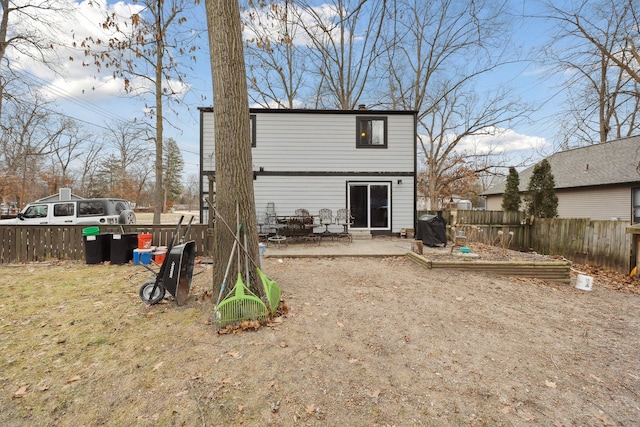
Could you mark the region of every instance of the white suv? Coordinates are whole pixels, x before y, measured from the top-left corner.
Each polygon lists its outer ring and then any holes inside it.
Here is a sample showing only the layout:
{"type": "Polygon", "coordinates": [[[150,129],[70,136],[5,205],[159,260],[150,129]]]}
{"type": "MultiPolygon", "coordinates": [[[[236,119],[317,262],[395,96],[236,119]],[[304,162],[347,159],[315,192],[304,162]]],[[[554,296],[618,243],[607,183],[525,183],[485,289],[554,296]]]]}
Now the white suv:
{"type": "Polygon", "coordinates": [[[79,199],[60,201],[38,201],[28,204],[22,212],[14,219],[0,220],[0,224],[33,225],[52,224],[85,224],[89,225],[110,224],[136,224],[136,217],[128,201],[121,199],[100,198],[96,199],[79,199]]]}

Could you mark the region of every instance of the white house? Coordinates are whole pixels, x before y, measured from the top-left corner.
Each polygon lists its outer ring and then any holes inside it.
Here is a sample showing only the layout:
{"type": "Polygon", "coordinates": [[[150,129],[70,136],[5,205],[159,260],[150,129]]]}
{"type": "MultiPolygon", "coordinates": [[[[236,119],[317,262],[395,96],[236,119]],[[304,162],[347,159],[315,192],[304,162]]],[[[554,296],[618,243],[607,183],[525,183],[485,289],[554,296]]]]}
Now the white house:
{"type": "MultiPolygon", "coordinates": [[[[590,218],[594,220],[609,220],[614,218],[640,224],[640,135],[607,142],[576,148],[556,153],[547,158],[555,181],[555,189],[558,200],[558,218],[590,218]]],[[[506,180],[482,193],[486,198],[487,210],[501,210],[502,196],[506,186],[506,180]]],[[[532,166],[519,173],[520,184],[519,189],[521,195],[525,195],[534,167],[532,166]]]]}
{"type": "MultiPolygon", "coordinates": [[[[349,209],[353,218],[352,231],[359,230],[373,234],[398,234],[404,228],[413,228],[415,223],[416,165],[416,111],[391,111],[369,110],[363,108],[356,110],[311,110],[251,109],[252,153],[256,210],[265,212],[268,203],[272,203],[278,215],[293,215],[296,209],[306,209],[312,214],[317,214],[320,209],[331,209],[334,214],[340,209],[349,209]]],[[[200,126],[202,199],[215,189],[214,117],[213,108],[200,108],[200,126]]],[[[201,218],[207,218],[207,207],[202,203],[201,218]]]]}

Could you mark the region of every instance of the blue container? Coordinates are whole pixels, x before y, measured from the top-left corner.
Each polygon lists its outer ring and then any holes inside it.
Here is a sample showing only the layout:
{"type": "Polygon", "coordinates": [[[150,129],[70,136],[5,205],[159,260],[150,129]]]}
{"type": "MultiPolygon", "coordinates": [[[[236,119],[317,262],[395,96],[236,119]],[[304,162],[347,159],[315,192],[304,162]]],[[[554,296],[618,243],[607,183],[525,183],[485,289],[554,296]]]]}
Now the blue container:
{"type": "Polygon", "coordinates": [[[134,265],[139,265],[143,264],[147,265],[151,264],[152,259],[152,255],[153,249],[133,249],[133,259],[134,265]]]}

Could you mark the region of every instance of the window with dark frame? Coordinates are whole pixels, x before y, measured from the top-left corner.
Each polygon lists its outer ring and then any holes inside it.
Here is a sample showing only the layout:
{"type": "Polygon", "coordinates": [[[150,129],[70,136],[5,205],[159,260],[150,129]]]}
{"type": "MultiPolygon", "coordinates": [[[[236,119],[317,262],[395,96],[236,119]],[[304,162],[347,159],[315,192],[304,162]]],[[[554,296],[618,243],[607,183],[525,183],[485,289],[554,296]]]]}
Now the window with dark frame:
{"type": "Polygon", "coordinates": [[[359,116],[356,119],[357,127],[356,144],[356,148],[387,148],[387,117],[359,116]]]}

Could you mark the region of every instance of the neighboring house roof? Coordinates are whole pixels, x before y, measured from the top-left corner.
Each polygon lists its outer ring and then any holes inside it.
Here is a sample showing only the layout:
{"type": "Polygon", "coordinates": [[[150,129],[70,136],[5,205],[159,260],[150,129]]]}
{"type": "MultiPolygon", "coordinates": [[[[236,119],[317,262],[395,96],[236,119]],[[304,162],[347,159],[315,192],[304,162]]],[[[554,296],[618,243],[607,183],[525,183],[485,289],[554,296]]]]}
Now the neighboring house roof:
{"type": "MultiPolygon", "coordinates": [[[[556,153],[547,158],[551,169],[557,189],[587,187],[640,182],[640,135],[622,139],[568,150],[556,153]]],[[[527,189],[534,167],[532,166],[519,173],[519,189],[522,193],[527,189]]],[[[482,195],[492,195],[505,193],[506,179],[483,192],[482,195]]]]}

